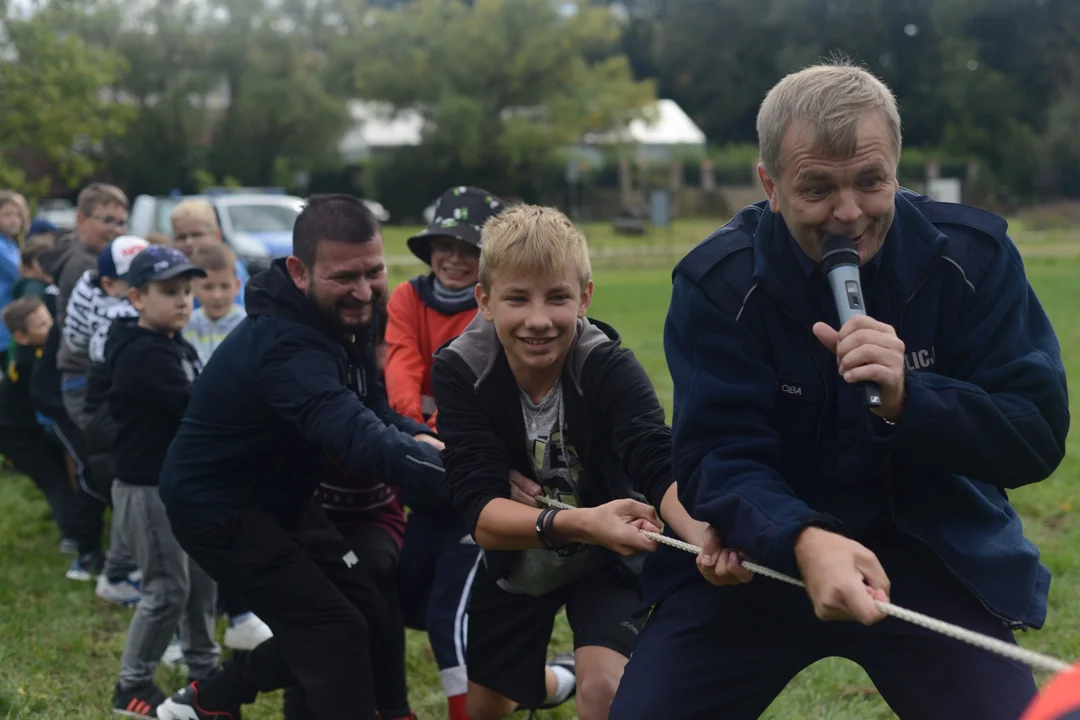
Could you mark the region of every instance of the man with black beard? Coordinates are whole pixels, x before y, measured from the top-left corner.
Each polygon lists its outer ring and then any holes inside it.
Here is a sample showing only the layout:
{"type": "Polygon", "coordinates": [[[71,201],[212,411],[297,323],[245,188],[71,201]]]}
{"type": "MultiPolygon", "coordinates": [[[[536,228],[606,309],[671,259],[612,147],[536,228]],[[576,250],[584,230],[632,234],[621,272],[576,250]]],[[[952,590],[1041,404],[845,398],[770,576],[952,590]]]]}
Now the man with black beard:
{"type": "Polygon", "coordinates": [[[371,652],[385,623],[385,602],[364,569],[364,547],[349,547],[312,497],[333,463],[356,472],[374,473],[401,490],[406,503],[445,496],[438,441],[429,428],[390,411],[367,338],[378,307],[388,290],[380,229],[363,203],[349,196],[329,196],[311,201],[294,224],[293,254],[251,280],[246,289],[247,318],[224,341],[203,373],[165,463],[159,488],[176,538],[193,559],[223,588],[242,597],[275,635],[250,653],[232,657],[212,678],[187,686],[157,708],[157,717],[169,720],[240,720],[240,706],[253,701],[257,693],[298,684],[304,688],[310,708],[321,720],[367,720],[377,717],[371,652]]]}

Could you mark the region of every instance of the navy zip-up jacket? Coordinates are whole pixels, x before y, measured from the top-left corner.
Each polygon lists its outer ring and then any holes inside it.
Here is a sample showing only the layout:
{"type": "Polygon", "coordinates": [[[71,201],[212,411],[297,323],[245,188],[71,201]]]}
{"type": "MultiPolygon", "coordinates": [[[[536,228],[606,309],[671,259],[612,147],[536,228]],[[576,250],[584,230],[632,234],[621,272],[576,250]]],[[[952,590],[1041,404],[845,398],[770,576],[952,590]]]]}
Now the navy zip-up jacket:
{"type": "MultiPolygon", "coordinates": [[[[746,208],[686,256],[674,270],[672,299],[665,329],[665,349],[674,384],[673,467],[682,502],[693,517],[716,526],[726,544],[779,571],[797,575],[793,546],[798,533],[811,524],[856,537],[886,522],[927,545],[962,583],[1009,626],[1042,627],[1050,578],[1008,500],[1007,490],[1046,479],[1063,459],[1069,422],[1066,379],[1056,335],[1025,276],[1022,261],[1000,217],[978,209],[937,201],[902,190],[896,194],[896,216],[879,256],[861,269],[869,315],[894,327],[906,350],[906,405],[900,422],[893,428],[868,411],[857,388],[840,379],[835,356],[811,334],[815,321],[839,325],[822,273],[798,249],[780,217],[763,202],[746,208]]],[[[654,599],[697,573],[692,559],[662,547],[646,564],[647,595],[654,599]]]]}
{"type": "Polygon", "coordinates": [[[372,474],[404,490],[404,501],[415,504],[430,502],[444,508],[450,504],[438,450],[413,438],[417,434],[433,434],[430,428],[393,413],[380,387],[373,354],[342,335],[291,281],[282,258],[250,281],[246,289],[247,318],[221,343],[199,378],[178,433],[168,452],[159,491],[172,519],[201,526],[250,507],[261,507],[284,518],[303,509],[327,474],[330,458],[351,471],[372,474]]]}

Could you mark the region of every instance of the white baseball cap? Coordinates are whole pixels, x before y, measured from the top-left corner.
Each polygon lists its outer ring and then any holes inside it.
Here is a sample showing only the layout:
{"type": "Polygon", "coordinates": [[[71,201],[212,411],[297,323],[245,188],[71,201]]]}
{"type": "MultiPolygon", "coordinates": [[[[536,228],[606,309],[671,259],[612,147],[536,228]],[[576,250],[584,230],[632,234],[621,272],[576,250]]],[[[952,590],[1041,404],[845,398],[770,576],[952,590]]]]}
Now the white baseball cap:
{"type": "Polygon", "coordinates": [[[130,269],[131,262],[134,257],[148,247],[150,243],[144,239],[133,235],[123,235],[114,240],[98,255],[98,277],[118,278],[123,279],[130,269]]]}

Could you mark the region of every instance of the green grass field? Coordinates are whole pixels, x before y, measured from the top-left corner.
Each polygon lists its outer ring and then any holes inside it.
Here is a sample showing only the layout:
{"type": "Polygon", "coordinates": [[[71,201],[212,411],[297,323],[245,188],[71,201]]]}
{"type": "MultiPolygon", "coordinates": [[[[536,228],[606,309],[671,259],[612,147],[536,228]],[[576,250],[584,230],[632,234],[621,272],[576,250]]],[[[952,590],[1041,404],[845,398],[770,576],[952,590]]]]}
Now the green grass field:
{"type": "MultiPolygon", "coordinates": [[[[106,605],[95,598],[91,586],[63,579],[70,558],[56,553],[58,537],[43,500],[28,480],[8,473],[0,477],[0,718],[87,719],[107,717],[130,611],[106,605]]],[[[597,289],[591,314],[615,325],[651,375],[670,416],[671,383],[664,360],[661,331],[668,303],[671,261],[721,223],[711,221],[681,222],[670,235],[639,239],[614,238],[604,227],[588,228],[590,239],[597,248],[632,248],[626,252],[597,258],[595,273],[597,289]],[[656,248],[647,253],[632,254],[641,248],[656,248]]],[[[1056,474],[1046,482],[1014,492],[1011,497],[1024,519],[1028,535],[1042,548],[1044,560],[1054,574],[1046,630],[1021,635],[1022,644],[1067,659],[1080,658],[1080,530],[1073,505],[1080,473],[1080,450],[1070,445],[1070,453],[1056,474]]],[[[1065,241],[1057,230],[1052,237],[1033,231],[1019,233],[1017,241],[1025,251],[1029,276],[1059,334],[1069,376],[1075,386],[1080,377],[1080,309],[1076,279],[1080,274],[1080,236],[1065,241]]],[[[818,663],[797,676],[764,716],[770,718],[871,719],[893,717],[863,672],[849,662],[832,659],[818,663]]],[[[423,635],[409,634],[411,699],[421,719],[446,718],[436,670],[423,635]]],[[[281,718],[279,694],[263,697],[244,714],[250,720],[281,718]]],[[[390,227],[386,237],[387,256],[405,256],[407,231],[390,227]]],[[[182,673],[160,670],[158,684],[169,692],[183,682],[182,673]]],[[[396,281],[416,272],[416,266],[392,266],[396,281]]],[[[569,639],[564,625],[560,624],[554,645],[566,647],[569,639]]],[[[576,718],[570,709],[543,714],[548,718],[576,718]]]]}

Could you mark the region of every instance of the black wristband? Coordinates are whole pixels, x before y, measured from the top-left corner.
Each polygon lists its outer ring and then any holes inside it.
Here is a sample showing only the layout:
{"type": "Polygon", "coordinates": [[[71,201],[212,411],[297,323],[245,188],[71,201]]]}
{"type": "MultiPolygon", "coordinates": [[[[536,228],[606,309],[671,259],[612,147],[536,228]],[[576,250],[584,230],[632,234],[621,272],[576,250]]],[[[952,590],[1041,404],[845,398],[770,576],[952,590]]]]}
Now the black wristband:
{"type": "Polygon", "coordinates": [[[543,532],[548,548],[555,548],[559,547],[559,543],[555,539],[553,531],[554,517],[563,509],[559,508],[555,508],[545,519],[543,532]]]}
{"type": "Polygon", "coordinates": [[[536,525],[536,531],[537,537],[542,546],[546,548],[551,548],[553,547],[548,541],[545,530],[545,522],[548,516],[554,513],[556,511],[551,508],[546,508],[537,516],[536,525]]]}

